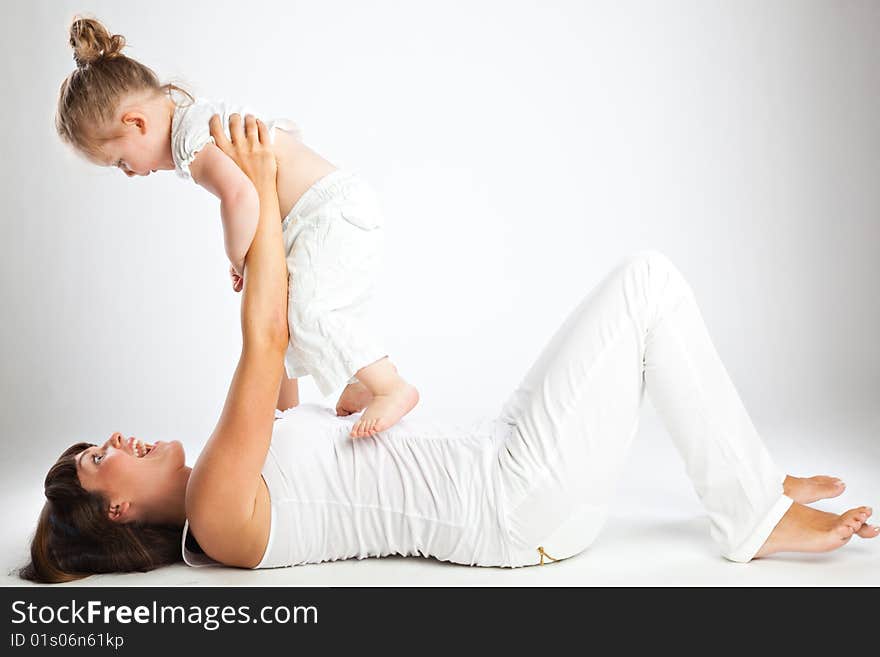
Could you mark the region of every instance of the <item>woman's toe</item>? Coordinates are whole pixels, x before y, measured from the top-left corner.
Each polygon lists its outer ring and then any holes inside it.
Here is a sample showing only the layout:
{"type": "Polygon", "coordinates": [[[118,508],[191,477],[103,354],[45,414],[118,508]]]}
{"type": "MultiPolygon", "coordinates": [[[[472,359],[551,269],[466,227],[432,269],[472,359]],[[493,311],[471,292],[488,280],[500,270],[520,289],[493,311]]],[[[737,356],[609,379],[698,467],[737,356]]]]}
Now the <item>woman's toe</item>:
{"type": "Polygon", "coordinates": [[[854,532],[853,528],[845,524],[841,524],[835,528],[834,533],[836,535],[842,540],[847,540],[851,538],[854,532]]]}
{"type": "Polygon", "coordinates": [[[880,526],[876,526],[867,524],[864,524],[856,533],[862,538],[875,538],[880,532],[880,526]]]}
{"type": "Polygon", "coordinates": [[[848,524],[853,527],[855,532],[865,524],[872,513],[872,509],[869,507],[859,507],[848,512],[843,516],[848,520],[848,524]]]}

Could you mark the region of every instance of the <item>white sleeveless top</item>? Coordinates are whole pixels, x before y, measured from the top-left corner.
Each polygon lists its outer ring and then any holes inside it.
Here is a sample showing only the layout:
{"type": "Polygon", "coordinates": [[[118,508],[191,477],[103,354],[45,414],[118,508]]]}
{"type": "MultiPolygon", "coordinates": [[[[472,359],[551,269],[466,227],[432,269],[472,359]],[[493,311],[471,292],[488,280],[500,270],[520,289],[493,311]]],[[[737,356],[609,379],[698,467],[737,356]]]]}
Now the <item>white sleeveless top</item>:
{"type": "Polygon", "coordinates": [[[218,114],[226,136],[230,138],[229,127],[229,116],[237,112],[242,118],[249,113],[261,119],[266,125],[271,143],[274,143],[274,133],[276,129],[283,129],[292,133],[298,140],[302,140],[302,132],[298,125],[289,119],[269,119],[249,106],[232,104],[225,101],[198,97],[193,103],[185,96],[175,91],[173,97],[176,104],[172,117],[171,132],[171,151],[176,173],[182,178],[191,179],[190,166],[198,152],[207,144],[216,142],[210,134],[209,122],[213,114],[218,114]]]}
{"type": "MultiPolygon", "coordinates": [[[[496,420],[443,429],[405,418],[393,427],[368,438],[353,439],[348,435],[354,419],[337,417],[332,409],[313,404],[304,404],[277,415],[272,440],[262,472],[271,500],[271,523],[267,547],[258,568],[272,568],[342,559],[392,555],[432,557],[461,564],[494,566],[508,564],[510,556],[505,537],[496,453],[514,427],[496,420]]],[[[183,559],[191,567],[217,563],[201,552],[188,535],[188,522],[183,533],[183,559]]]]}

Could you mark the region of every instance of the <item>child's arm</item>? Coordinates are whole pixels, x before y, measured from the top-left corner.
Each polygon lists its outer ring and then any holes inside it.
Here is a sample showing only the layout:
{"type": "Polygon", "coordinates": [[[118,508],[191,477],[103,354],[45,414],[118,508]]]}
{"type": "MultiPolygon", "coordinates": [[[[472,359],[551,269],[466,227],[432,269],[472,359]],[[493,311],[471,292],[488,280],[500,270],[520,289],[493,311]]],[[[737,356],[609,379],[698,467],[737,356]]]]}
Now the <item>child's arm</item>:
{"type": "Polygon", "coordinates": [[[230,261],[238,273],[242,274],[245,257],[255,234],[259,213],[259,202],[257,193],[252,183],[239,167],[213,143],[209,143],[200,150],[189,168],[194,181],[218,197],[221,202],[220,212],[224,233],[225,250],[230,261]]]}

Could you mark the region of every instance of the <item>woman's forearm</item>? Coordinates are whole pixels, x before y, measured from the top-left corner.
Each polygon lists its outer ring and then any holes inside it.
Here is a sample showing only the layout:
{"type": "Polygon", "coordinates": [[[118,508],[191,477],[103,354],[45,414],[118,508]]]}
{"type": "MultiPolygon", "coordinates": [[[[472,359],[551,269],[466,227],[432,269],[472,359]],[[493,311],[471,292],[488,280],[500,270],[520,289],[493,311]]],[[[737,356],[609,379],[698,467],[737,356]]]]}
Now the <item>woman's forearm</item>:
{"type": "Polygon", "coordinates": [[[255,183],[259,202],[259,216],[256,231],[245,261],[244,270],[244,284],[241,319],[244,346],[267,343],[284,350],[288,341],[287,308],[287,271],[281,234],[281,218],[275,181],[268,179],[255,183]]]}

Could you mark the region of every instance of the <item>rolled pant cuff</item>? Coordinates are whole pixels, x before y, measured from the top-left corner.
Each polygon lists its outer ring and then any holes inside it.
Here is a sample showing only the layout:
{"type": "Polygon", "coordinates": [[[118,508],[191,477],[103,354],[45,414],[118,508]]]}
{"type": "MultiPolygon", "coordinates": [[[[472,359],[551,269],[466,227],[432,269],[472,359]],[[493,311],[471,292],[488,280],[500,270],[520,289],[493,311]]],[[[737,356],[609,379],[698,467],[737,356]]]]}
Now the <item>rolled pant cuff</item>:
{"type": "Polygon", "coordinates": [[[748,538],[732,551],[723,555],[727,559],[735,562],[746,563],[752,560],[754,556],[763,545],[780,520],[794,502],[794,500],[782,493],[777,500],[756,526],[748,538]]]}

